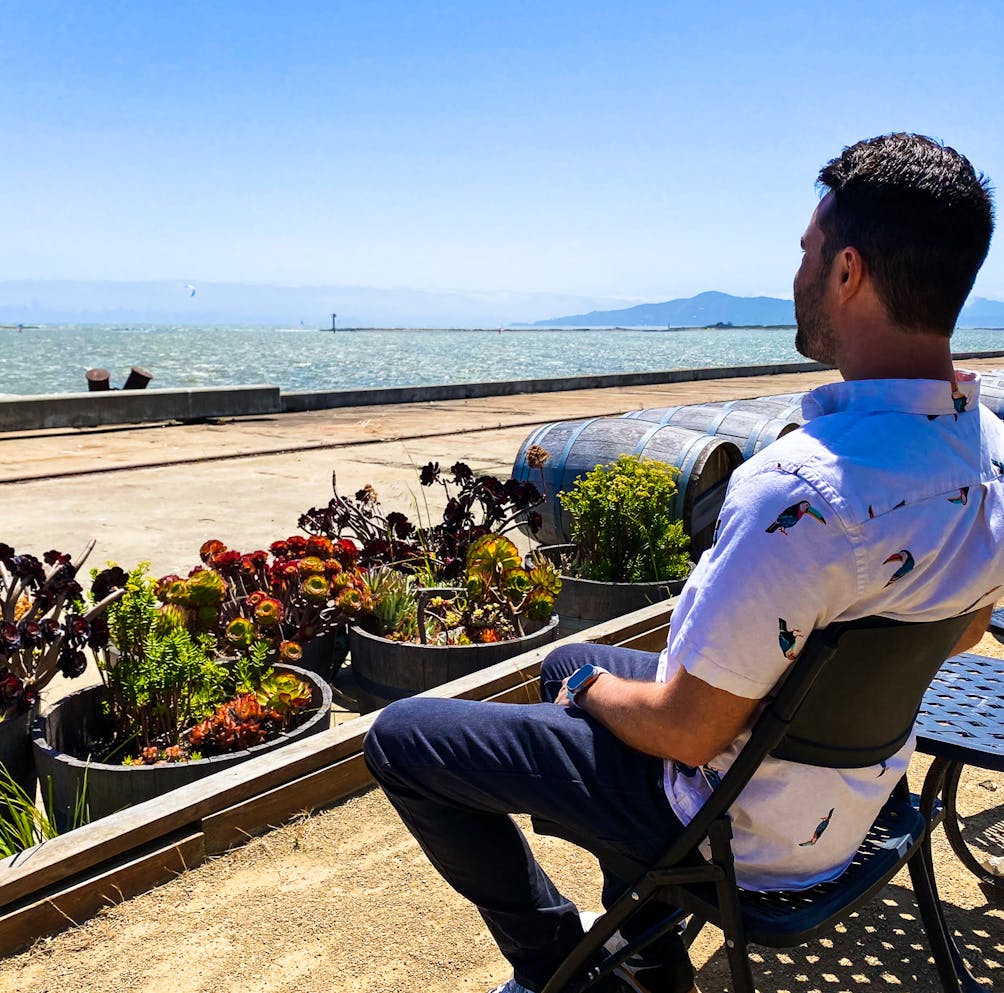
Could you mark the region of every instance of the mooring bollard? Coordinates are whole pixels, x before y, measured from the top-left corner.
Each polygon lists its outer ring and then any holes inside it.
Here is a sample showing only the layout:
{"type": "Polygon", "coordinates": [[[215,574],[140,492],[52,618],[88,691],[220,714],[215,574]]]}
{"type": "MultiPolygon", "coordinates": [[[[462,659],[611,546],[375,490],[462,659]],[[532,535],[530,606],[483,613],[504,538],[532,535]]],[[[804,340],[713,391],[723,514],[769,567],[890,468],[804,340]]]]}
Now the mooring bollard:
{"type": "Polygon", "coordinates": [[[132,367],[129,375],[123,387],[126,390],[141,390],[145,388],[154,376],[146,369],[139,367],[132,367]]]}
{"type": "Polygon", "coordinates": [[[86,371],[85,376],[89,392],[106,391],[110,390],[110,374],[108,370],[103,368],[93,368],[86,371]]]}

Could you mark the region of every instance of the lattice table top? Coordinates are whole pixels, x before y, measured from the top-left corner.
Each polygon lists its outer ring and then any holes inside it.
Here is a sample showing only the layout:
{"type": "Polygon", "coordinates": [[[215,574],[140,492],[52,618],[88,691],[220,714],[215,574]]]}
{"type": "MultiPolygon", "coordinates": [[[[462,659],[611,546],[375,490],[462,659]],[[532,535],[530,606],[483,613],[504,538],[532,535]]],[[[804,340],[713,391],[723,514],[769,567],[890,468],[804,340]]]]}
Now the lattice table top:
{"type": "Polygon", "coordinates": [[[1004,771],[1004,660],[970,653],[964,653],[947,659],[924,696],[916,725],[919,751],[991,770],[1004,771]]]}

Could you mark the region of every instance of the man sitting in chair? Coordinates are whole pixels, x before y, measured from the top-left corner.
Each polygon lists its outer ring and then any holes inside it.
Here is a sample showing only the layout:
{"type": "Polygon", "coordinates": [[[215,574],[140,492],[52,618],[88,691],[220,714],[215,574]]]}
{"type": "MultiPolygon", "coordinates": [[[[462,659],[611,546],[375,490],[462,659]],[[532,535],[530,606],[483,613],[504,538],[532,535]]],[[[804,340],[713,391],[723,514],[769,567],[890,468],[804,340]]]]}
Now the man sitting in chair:
{"type": "MultiPolygon", "coordinates": [[[[645,862],[655,860],[703,804],[748,738],[750,723],[812,631],[836,621],[875,615],[906,621],[936,620],[979,611],[956,652],[975,645],[1004,586],[1004,426],[979,402],[979,377],[953,368],[949,338],[989,246],[994,214],[988,182],[958,152],[924,136],[893,134],[854,144],[822,169],[818,182],[825,192],[802,238],[803,260],[793,283],[799,353],[839,369],[844,382],[819,387],[803,400],[806,424],[747,461],[732,477],[712,548],[704,555],[683,590],[662,655],[584,644],[558,648],[542,665],[542,705],[519,706],[444,699],[409,699],[392,704],[377,718],[366,740],[367,764],[437,870],[478,909],[515,974],[494,993],[539,992],[582,934],[579,914],[538,865],[509,813],[528,813],[562,825],[600,858],[611,850],[645,862]]],[[[834,770],[767,758],[730,811],[739,884],[751,890],[802,889],[843,872],[910,759],[913,739],[887,762],[866,769],[834,770]]],[[[607,988],[680,993],[694,989],[694,974],[681,939],[672,933],[634,970],[623,970],[607,988]]],[[[605,906],[630,884],[605,870],[605,906]]]]}

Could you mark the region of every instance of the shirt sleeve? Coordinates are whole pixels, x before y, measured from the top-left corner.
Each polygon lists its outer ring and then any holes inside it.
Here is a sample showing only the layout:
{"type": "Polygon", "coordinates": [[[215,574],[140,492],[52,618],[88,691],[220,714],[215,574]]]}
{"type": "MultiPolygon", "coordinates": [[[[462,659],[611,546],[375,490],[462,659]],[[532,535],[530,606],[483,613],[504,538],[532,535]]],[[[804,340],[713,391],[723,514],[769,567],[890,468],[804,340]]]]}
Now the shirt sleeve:
{"type": "Polygon", "coordinates": [[[734,475],[719,519],[715,544],[705,553],[687,583],[672,622],[668,645],[667,679],[678,666],[715,687],[748,699],[760,699],[768,694],[798,654],[810,632],[839,616],[860,594],[854,546],[830,502],[808,481],[780,468],[734,475]]]}

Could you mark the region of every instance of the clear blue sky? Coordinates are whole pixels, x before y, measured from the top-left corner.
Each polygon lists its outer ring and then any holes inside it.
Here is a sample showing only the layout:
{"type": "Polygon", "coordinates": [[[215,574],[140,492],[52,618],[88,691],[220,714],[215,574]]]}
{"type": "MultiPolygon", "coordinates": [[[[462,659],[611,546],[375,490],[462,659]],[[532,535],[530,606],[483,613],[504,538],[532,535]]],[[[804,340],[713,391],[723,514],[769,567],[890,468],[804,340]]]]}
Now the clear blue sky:
{"type": "MultiPolygon", "coordinates": [[[[739,294],[789,295],[800,235],[817,197],[812,183],[821,164],[853,140],[892,130],[920,130],[955,145],[1004,190],[1004,16],[998,3],[937,0],[767,3],[623,0],[619,3],[378,0],[195,2],[0,0],[0,278],[41,278],[217,280],[508,292],[543,291],[658,301],[713,288],[739,294]]],[[[975,292],[1004,299],[1004,235],[998,235],[975,292]]]]}

